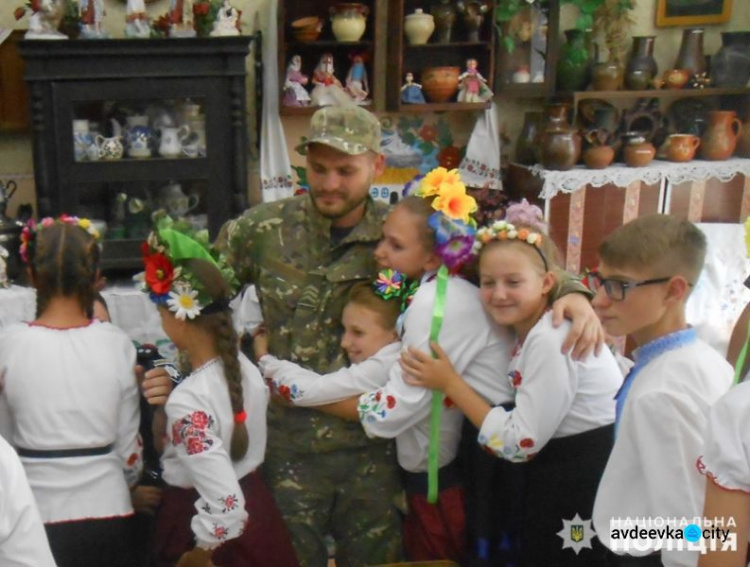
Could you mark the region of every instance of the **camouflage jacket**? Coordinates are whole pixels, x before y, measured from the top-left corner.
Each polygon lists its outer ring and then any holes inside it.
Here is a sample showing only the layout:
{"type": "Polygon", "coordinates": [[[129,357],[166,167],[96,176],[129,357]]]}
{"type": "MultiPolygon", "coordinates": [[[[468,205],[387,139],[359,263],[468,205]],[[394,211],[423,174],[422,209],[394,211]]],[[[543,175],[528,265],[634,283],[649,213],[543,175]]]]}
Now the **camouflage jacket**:
{"type": "MultiPolygon", "coordinates": [[[[347,364],[340,345],[342,312],[350,289],[356,282],[374,279],[376,273],[373,251],[382,234],[382,222],[388,207],[370,200],[363,218],[343,240],[334,246],[330,240],[330,222],[318,213],[308,196],[304,195],[253,207],[240,217],[225,224],[215,244],[227,255],[241,283],[255,283],[268,333],[270,352],[279,358],[290,360],[319,373],[333,372],[347,364]]],[[[273,404],[269,411],[269,445],[304,452],[323,452],[364,446],[370,443],[359,423],[346,421],[311,409],[286,408],[273,404]]]]}

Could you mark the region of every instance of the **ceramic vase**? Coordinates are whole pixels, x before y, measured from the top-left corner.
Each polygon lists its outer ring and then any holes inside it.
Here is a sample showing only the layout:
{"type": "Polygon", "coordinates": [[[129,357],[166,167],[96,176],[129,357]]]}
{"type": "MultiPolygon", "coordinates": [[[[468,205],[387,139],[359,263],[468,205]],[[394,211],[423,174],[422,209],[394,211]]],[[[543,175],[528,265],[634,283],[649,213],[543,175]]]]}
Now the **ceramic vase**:
{"type": "Polygon", "coordinates": [[[427,43],[435,28],[435,24],[433,15],[424,13],[422,9],[418,8],[413,13],[406,16],[404,24],[404,31],[410,45],[422,45],[427,43]]]}
{"type": "Polygon", "coordinates": [[[576,29],[569,29],[564,31],[566,38],[566,43],[561,47],[559,59],[556,66],[557,86],[561,91],[583,91],[590,82],[593,57],[587,44],[589,32],[576,29]]]}
{"type": "Polygon", "coordinates": [[[625,83],[628,89],[635,90],[646,90],[658,72],[658,66],[653,56],[655,36],[635,36],[633,40],[631,55],[625,71],[625,83]]]}
{"type": "Polygon", "coordinates": [[[456,9],[453,5],[450,0],[440,0],[437,4],[433,4],[431,11],[435,21],[435,37],[437,43],[450,43],[456,18],[456,9]]]}
{"type": "Polygon", "coordinates": [[[709,124],[701,140],[701,155],[704,159],[711,160],[726,160],[733,154],[742,131],[742,123],[737,116],[735,111],[711,111],[709,114],[709,124]]]}
{"type": "Polygon", "coordinates": [[[690,28],[684,30],[681,44],[677,59],[673,68],[687,70],[691,76],[705,72],[707,68],[707,64],[703,46],[704,38],[704,32],[703,28],[690,28]]]}
{"type": "Polygon", "coordinates": [[[737,32],[722,32],[722,46],[716,54],[711,58],[711,75],[714,86],[719,87],[745,87],[750,79],[750,31],[739,31],[737,32]]]}
{"type": "Polygon", "coordinates": [[[330,10],[333,34],[337,41],[344,42],[358,42],[365,33],[366,25],[366,17],[369,12],[369,8],[365,5],[360,3],[341,3],[331,6],[330,10]]]}
{"type": "Polygon", "coordinates": [[[697,149],[701,143],[701,139],[697,136],[690,134],[674,134],[669,136],[666,156],[669,161],[678,162],[687,162],[693,159],[697,149]]]}

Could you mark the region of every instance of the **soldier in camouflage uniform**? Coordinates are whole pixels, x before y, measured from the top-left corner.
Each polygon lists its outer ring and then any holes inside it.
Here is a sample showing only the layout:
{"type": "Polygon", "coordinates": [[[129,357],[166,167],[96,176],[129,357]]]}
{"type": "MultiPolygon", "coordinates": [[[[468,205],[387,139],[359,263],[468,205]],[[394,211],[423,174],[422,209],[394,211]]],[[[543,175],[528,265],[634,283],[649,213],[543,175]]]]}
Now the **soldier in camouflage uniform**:
{"type": "MultiPolygon", "coordinates": [[[[272,355],[298,363],[321,374],[332,372],[348,364],[340,346],[342,313],[350,288],[357,282],[371,280],[377,275],[372,252],[381,237],[381,227],[387,208],[369,198],[370,183],[384,169],[384,157],[380,152],[380,125],[375,116],[360,107],[323,107],[312,116],[310,137],[298,150],[306,152],[310,194],[256,206],[224,226],[216,244],[226,252],[241,281],[256,285],[272,355]]],[[[349,422],[312,409],[290,408],[272,403],[268,416],[268,444],[264,471],[291,532],[301,565],[323,567],[327,562],[326,534],[335,538],[337,567],[394,562],[401,558],[400,518],[393,503],[401,488],[392,440],[368,439],[359,422],[349,422]]]]}

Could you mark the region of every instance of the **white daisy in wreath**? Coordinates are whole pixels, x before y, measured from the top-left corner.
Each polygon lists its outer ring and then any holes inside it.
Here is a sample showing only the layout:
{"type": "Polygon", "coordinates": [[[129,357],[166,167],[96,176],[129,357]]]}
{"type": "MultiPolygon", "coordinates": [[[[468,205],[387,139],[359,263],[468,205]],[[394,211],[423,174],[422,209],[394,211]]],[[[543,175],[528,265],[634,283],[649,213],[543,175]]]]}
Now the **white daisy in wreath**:
{"type": "Polygon", "coordinates": [[[198,291],[190,288],[181,287],[174,291],[169,291],[169,298],[167,302],[169,309],[174,312],[177,319],[184,320],[187,318],[192,319],[199,315],[202,308],[197,299],[198,291]]]}

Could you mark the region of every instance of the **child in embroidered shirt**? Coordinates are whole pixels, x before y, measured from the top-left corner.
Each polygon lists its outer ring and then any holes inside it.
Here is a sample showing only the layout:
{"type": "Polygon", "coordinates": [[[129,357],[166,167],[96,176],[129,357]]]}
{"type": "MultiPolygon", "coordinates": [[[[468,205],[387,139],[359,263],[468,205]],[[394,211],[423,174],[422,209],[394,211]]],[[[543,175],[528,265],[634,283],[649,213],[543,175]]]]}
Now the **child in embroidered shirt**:
{"type": "MultiPolygon", "coordinates": [[[[476,207],[456,172],[438,168],[424,178],[416,195],[403,198],[387,217],[383,227],[383,239],[375,250],[375,257],[380,265],[399,271],[407,278],[421,282],[404,314],[400,331],[403,345],[427,349],[430,340],[434,305],[442,302],[442,325],[439,332],[440,344],[462,374],[496,404],[511,398],[510,390],[500,393],[495,386],[497,368],[507,368],[510,348],[510,336],[495,325],[482,309],[476,287],[459,277],[446,277],[448,268],[455,269],[469,256],[473,242],[470,213],[476,207]]],[[[462,418],[460,411],[446,403],[436,424],[439,431],[439,443],[433,442],[434,461],[429,459],[431,398],[430,391],[405,384],[399,365],[392,365],[387,385],[359,397],[358,413],[361,423],[369,435],[396,439],[399,464],[404,472],[409,511],[404,523],[404,546],[409,560],[453,559],[461,562],[464,554],[464,494],[456,461],[462,418]],[[428,489],[437,479],[439,490],[437,504],[428,501],[428,489]]],[[[571,302],[577,305],[577,317],[591,311],[587,299],[568,297],[561,303],[571,302]]]]}
{"type": "MultiPolygon", "coordinates": [[[[594,526],[599,538],[612,549],[619,542],[609,537],[611,518],[694,518],[702,512],[705,486],[695,464],[700,454],[710,408],[732,383],[732,368],[714,349],[696,337],[695,331],[685,321],[685,303],[702,270],[706,249],[706,239],[702,232],[690,222],[667,215],[649,215],[637,219],[612,232],[601,245],[599,270],[591,275],[597,291],[593,303],[608,333],[614,336],[629,335],[639,347],[634,352],[635,363],[617,395],[615,444],[600,483],[593,514],[594,526]]],[[[661,553],[640,548],[638,555],[654,553],[649,559],[667,565],[696,565],[697,553],[664,548],[661,541],[654,541],[661,553]]],[[[614,552],[634,555],[633,549],[618,548],[614,552]]]]}
{"type": "MultiPolygon", "coordinates": [[[[556,252],[549,238],[534,227],[515,226],[503,220],[477,231],[475,250],[479,252],[480,298],[486,312],[497,325],[513,329],[515,341],[506,381],[496,385],[501,392],[512,387],[515,409],[492,406],[455,371],[445,351],[436,344],[432,345],[437,359],[411,346],[400,361],[408,383],[441,390],[479,430],[478,447],[512,463],[528,463],[523,470],[526,484],[523,514],[515,522],[507,520],[508,502],[494,502],[500,509],[497,525],[520,524],[520,565],[561,565],[573,558],[572,552],[563,549],[559,536],[561,518],[571,519],[577,514],[586,519],[590,518],[597,486],[611,448],[615,406],[613,397],[623,378],[610,351],[606,349],[598,356],[577,362],[560,350],[569,326],[568,322],[555,329],[552,324],[551,293],[556,283],[556,252]]],[[[595,544],[594,549],[583,549],[570,564],[601,566],[607,550],[595,544]]],[[[489,553],[498,550],[500,537],[493,537],[477,524],[477,531],[489,553]]],[[[486,486],[484,497],[491,501],[502,486],[486,486]]],[[[488,555],[482,558],[497,562],[497,557],[488,555]]]]}
{"type": "Polygon", "coordinates": [[[351,366],[329,374],[321,375],[292,362],[280,360],[268,353],[267,343],[263,334],[255,335],[253,346],[262,372],[271,387],[273,393],[298,406],[308,407],[337,402],[382,386],[386,383],[389,369],[399,356],[401,345],[395,328],[399,312],[399,298],[385,299],[377,295],[370,284],[362,283],[353,287],[342,315],[342,323],[344,330],[341,341],[342,348],[346,353],[351,366]]]}
{"type": "Polygon", "coordinates": [[[266,412],[268,392],[257,369],[238,349],[238,338],[232,322],[229,301],[234,280],[233,273],[207,245],[175,229],[168,218],[162,218],[150,236],[145,254],[146,280],[151,297],[157,304],[165,333],[188,358],[193,371],[171,394],[166,404],[168,444],[162,456],[164,488],[158,513],[154,553],[158,564],[176,564],[180,566],[207,566],[238,567],[248,565],[297,565],[290,539],[277,508],[257,469],[263,461],[266,439],[266,412]]]}
{"type": "Polygon", "coordinates": [[[11,416],[10,430],[0,432],[18,451],[40,511],[56,563],[61,567],[87,565],[133,566],[129,525],[133,513],[129,487],[136,484],[141,468],[141,448],[138,436],[139,398],[135,375],[135,349],[126,334],[115,326],[92,319],[94,287],[98,274],[98,235],[88,220],[64,215],[58,219],[47,218],[23,228],[21,256],[27,262],[29,278],[37,292],[37,318],[34,322],[14,325],[0,333],[0,374],[4,374],[5,386],[0,394],[0,414],[11,416]]]}

